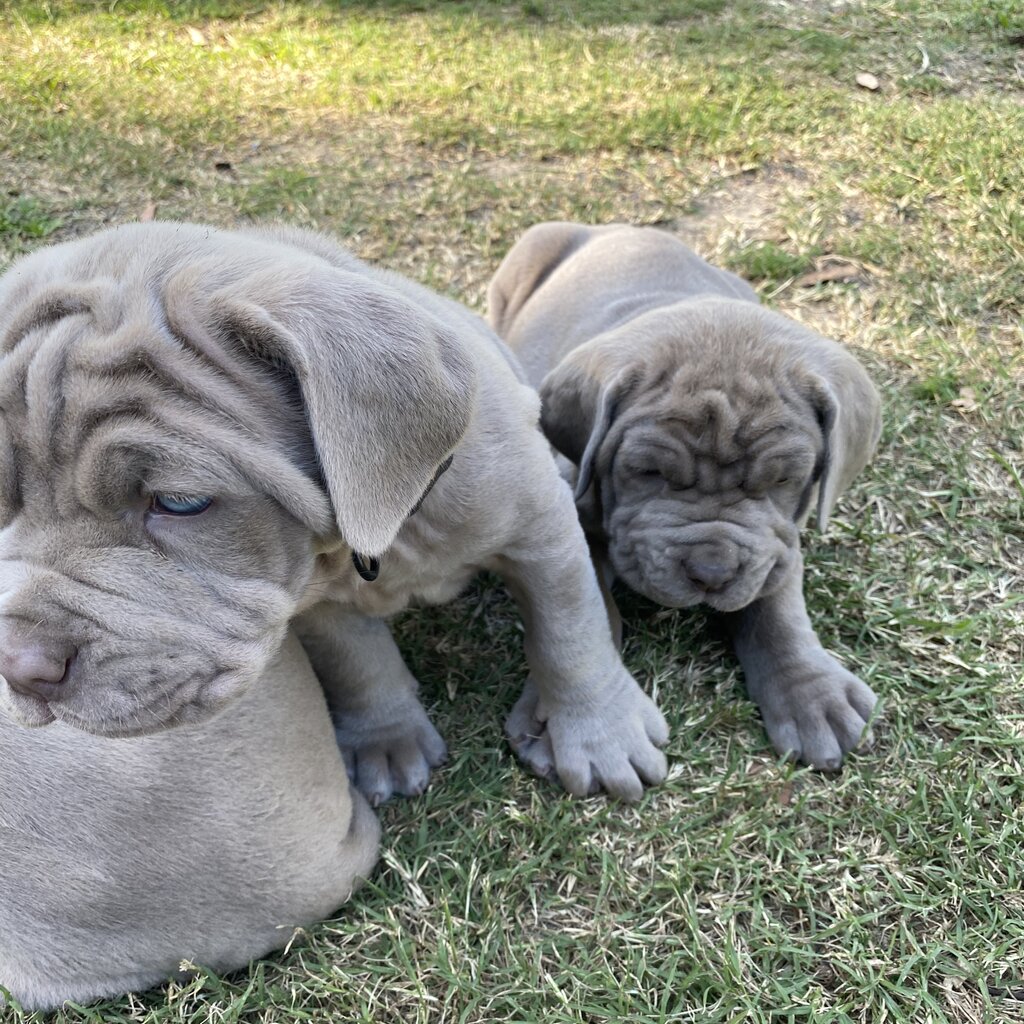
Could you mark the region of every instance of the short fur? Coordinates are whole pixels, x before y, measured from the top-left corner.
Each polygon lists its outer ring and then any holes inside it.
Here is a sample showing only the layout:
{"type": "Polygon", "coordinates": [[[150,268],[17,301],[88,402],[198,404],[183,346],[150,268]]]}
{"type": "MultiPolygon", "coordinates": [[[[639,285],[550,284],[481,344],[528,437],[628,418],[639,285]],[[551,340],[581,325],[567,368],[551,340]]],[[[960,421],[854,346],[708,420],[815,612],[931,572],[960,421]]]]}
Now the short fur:
{"type": "Polygon", "coordinates": [[[290,941],[295,931],[331,914],[371,870],[377,857],[379,826],[365,799],[350,790],[321,689],[297,640],[291,636],[260,678],[221,715],[204,724],[130,740],[99,738],[61,724],[31,731],[0,715],[0,986],[26,1009],[48,1009],[70,1000],[81,1002],[147,988],[177,974],[183,960],[219,971],[234,970],[290,941]]]}
{"type": "Polygon", "coordinates": [[[446,749],[415,696],[416,685],[380,617],[411,603],[450,600],[480,568],[503,574],[524,609],[530,680],[507,725],[520,756],[537,772],[556,775],[575,794],[601,787],[628,799],[664,776],[665,721],[623,666],[613,643],[573,504],[537,429],[537,395],[519,381],[512,357],[482,321],[457,304],[392,274],[372,269],[323,236],[286,228],[230,232],[195,225],[153,223],[123,227],[38,252],[16,263],[0,283],[0,675],[37,682],[5,689],[9,706],[21,721],[42,725],[54,719],[100,734],[141,733],[206,718],[239,693],[268,663],[293,618],[327,691],[354,778],[371,802],[421,790],[446,749]],[[211,508],[192,517],[162,514],[153,502],[159,494],[213,497],[211,508]],[[352,552],[382,560],[379,579],[366,583],[353,567],[352,552]],[[411,518],[443,460],[455,459],[411,518]]]}
{"type": "Polygon", "coordinates": [[[752,697],[759,703],[769,735],[779,752],[789,752],[821,768],[834,769],[859,741],[876,700],[870,689],[823,650],[809,623],[803,600],[799,531],[812,507],[822,528],[837,498],[867,462],[879,438],[881,409],[876,391],[856,359],[842,347],[759,305],[756,295],[742,280],[703,261],[674,237],[656,229],[548,223],[531,228],[508,254],[489,287],[489,320],[518,356],[542,397],[542,426],[555,448],[574,465],[577,507],[596,551],[630,587],[671,608],[704,603],[726,616],[752,697]]]}

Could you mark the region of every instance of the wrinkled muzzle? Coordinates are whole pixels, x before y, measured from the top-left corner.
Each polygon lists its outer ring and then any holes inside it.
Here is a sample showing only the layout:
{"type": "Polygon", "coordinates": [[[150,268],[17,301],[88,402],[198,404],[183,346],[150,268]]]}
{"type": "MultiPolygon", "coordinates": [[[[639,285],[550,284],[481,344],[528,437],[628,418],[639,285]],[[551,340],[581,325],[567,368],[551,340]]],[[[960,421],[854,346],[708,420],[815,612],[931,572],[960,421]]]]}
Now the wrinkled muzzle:
{"type": "Polygon", "coordinates": [[[200,580],[140,551],[117,552],[92,552],[92,557],[61,570],[5,556],[0,563],[0,702],[17,721],[35,727],[56,720],[99,735],[136,735],[209,718],[258,676],[282,642],[294,600],[283,588],[256,579],[228,588],[200,580]],[[130,576],[125,573],[125,560],[135,565],[130,576]]]}
{"type": "Polygon", "coordinates": [[[704,603],[718,612],[737,611],[775,588],[788,571],[798,542],[797,526],[779,515],[755,526],[724,520],[690,522],[681,515],[681,509],[658,507],[658,503],[648,502],[646,507],[620,507],[612,514],[609,525],[609,556],[617,575],[635,590],[668,607],[689,607],[704,603]]]}

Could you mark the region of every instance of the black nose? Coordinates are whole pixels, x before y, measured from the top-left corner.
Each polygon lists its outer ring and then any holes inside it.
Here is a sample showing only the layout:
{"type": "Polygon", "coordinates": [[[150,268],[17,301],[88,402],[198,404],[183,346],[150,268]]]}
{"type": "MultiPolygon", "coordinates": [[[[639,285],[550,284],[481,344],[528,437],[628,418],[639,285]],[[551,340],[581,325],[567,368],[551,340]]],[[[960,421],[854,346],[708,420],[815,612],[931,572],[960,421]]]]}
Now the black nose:
{"type": "Polygon", "coordinates": [[[688,562],[685,567],[686,575],[698,589],[708,592],[714,592],[720,590],[733,579],[736,569],[722,562],[688,562]]]}
{"type": "Polygon", "coordinates": [[[72,659],[50,651],[40,644],[28,643],[19,645],[13,644],[0,654],[0,673],[14,692],[49,702],[62,699],[64,692],[63,684],[72,659]]]}

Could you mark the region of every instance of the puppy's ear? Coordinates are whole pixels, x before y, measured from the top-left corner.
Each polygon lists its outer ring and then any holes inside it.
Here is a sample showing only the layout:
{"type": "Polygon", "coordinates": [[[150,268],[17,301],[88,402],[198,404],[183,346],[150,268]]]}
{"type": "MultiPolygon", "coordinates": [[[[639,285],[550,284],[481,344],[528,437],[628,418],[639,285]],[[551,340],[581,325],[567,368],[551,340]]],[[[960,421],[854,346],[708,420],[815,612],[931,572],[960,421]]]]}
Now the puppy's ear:
{"type": "Polygon", "coordinates": [[[824,455],[818,484],[817,527],[822,532],[838,498],[870,459],[879,438],[881,425],[879,396],[866,372],[852,356],[838,348],[830,362],[830,381],[816,376],[811,383],[811,396],[824,442],[824,455]]]}
{"type": "Polygon", "coordinates": [[[391,545],[402,524],[431,482],[438,467],[466,432],[473,410],[475,390],[474,364],[455,330],[438,320],[398,292],[362,274],[308,265],[256,273],[209,296],[208,316],[218,330],[239,340],[256,358],[288,367],[297,379],[321,469],[342,536],[356,551],[368,556],[379,556],[391,545]]]}
{"type": "Polygon", "coordinates": [[[836,423],[839,413],[839,404],[833,391],[825,381],[817,379],[812,387],[812,393],[815,413],[824,444],[823,453],[818,473],[818,494],[816,524],[819,531],[823,532],[828,518],[840,492],[836,462],[841,462],[843,457],[841,438],[836,437],[836,423]]]}
{"type": "Polygon", "coordinates": [[[614,370],[602,359],[591,341],[572,352],[546,376],[541,385],[541,424],[544,434],[556,449],[578,466],[575,497],[579,502],[592,483],[595,462],[614,419],[620,401],[630,388],[633,379],[629,373],[620,369],[614,370]]]}

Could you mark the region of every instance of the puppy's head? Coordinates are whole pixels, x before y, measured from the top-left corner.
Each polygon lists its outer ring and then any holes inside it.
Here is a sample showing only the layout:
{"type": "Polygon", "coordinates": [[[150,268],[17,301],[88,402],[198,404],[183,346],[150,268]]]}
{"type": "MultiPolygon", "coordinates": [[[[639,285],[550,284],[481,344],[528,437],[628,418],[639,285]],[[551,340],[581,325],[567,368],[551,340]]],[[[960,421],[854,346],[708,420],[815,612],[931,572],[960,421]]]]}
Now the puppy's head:
{"type": "Polygon", "coordinates": [[[368,556],[382,554],[468,424],[474,391],[472,365],[447,327],[363,272],[343,272],[301,249],[187,225],[141,225],[43,251],[16,264],[0,282],[0,676],[0,700],[27,725],[59,720],[104,735],[141,733],[208,717],[258,675],[279,646],[290,616],[317,597],[309,589],[319,551],[343,543],[368,556]]]}
{"type": "Polygon", "coordinates": [[[710,299],[686,302],[650,313],[575,350],[543,383],[542,423],[556,447],[578,464],[577,501],[585,527],[603,532],[615,572],[634,589],[663,604],[677,608],[704,603],[719,611],[735,611],[775,589],[799,562],[798,531],[814,501],[822,526],[839,492],[866,461],[878,437],[878,396],[858,363],[841,348],[752,303],[710,299]]]}

